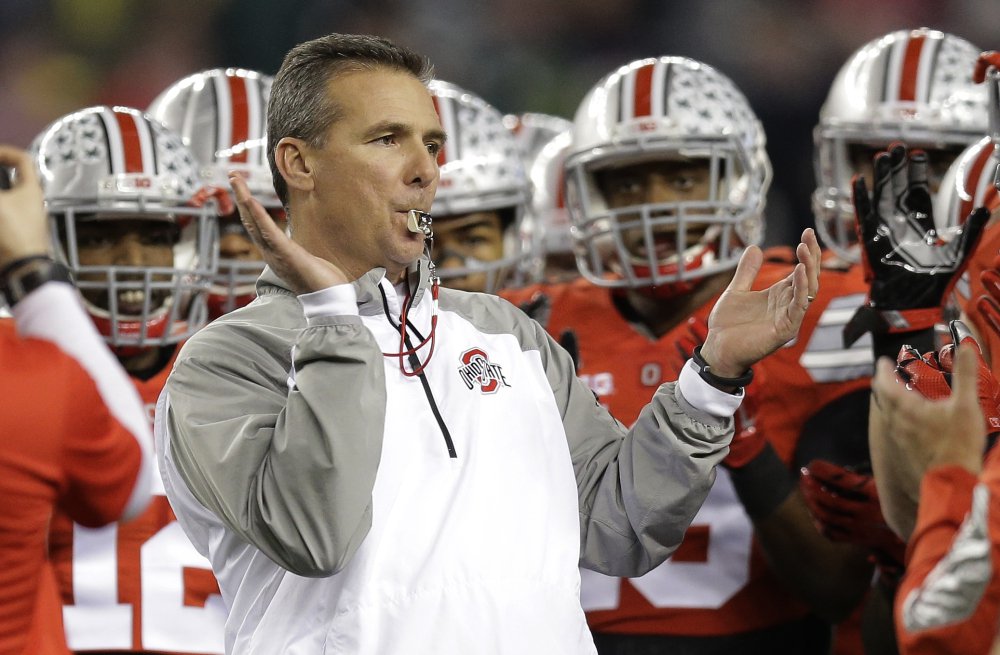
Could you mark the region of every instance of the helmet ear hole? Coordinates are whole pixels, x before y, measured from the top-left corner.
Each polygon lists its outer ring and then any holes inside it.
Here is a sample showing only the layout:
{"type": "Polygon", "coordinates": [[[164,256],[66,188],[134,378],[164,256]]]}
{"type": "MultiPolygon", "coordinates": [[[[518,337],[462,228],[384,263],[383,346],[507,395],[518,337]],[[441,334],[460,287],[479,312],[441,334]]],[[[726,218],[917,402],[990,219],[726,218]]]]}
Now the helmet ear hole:
{"type": "Polygon", "coordinates": [[[599,286],[639,288],[680,284],[689,289],[691,281],[734,268],[746,246],[763,238],[763,209],[772,175],[763,128],[743,94],[730,79],[712,67],[684,57],[661,57],[634,61],[609,74],[587,93],[576,114],[572,144],[566,153],[566,204],[581,257],[577,258],[584,276],[599,286]],[[705,162],[708,177],[670,180],[675,192],[637,193],[628,204],[627,178],[611,202],[610,176],[603,171],[668,162],[705,162]],[[698,243],[705,253],[686,253],[694,244],[687,242],[687,228],[704,223],[713,243],[698,243]]]}

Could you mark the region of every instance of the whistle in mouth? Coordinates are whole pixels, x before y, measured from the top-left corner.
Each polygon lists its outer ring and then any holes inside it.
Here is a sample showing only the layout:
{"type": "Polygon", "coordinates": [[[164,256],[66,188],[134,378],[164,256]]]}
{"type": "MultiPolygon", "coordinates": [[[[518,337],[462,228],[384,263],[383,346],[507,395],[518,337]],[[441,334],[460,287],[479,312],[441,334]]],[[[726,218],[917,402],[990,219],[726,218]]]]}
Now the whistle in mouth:
{"type": "Polygon", "coordinates": [[[407,227],[410,232],[417,233],[423,233],[426,239],[433,237],[432,224],[432,216],[425,212],[419,210],[411,209],[407,215],[407,227]]]}

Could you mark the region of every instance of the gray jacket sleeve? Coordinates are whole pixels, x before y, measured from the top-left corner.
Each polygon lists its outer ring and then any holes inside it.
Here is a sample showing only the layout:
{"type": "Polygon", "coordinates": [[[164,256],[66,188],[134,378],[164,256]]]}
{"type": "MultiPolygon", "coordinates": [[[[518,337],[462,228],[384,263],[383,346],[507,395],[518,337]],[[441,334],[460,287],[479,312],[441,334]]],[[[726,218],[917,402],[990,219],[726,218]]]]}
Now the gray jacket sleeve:
{"type": "Polygon", "coordinates": [[[371,528],[371,496],[381,452],[385,407],[384,372],[376,342],[357,316],[322,319],[307,326],[293,296],[270,296],[205,328],[186,344],[166,385],[168,411],[161,417],[180,474],[192,494],[232,530],[292,573],[315,577],[332,575],[348,562],[371,528]],[[275,316],[287,319],[286,324],[275,324],[275,316]]]}
{"type": "Polygon", "coordinates": [[[676,549],[715,481],[715,467],[725,457],[733,434],[733,418],[720,419],[692,407],[680,393],[675,382],[661,385],[630,431],[624,428],[598,403],[592,391],[576,376],[573,360],[537,323],[521,316],[522,344],[539,350],[566,431],[579,492],[581,540],[581,566],[607,574],[626,577],[640,576],[659,565],[676,549]]]}

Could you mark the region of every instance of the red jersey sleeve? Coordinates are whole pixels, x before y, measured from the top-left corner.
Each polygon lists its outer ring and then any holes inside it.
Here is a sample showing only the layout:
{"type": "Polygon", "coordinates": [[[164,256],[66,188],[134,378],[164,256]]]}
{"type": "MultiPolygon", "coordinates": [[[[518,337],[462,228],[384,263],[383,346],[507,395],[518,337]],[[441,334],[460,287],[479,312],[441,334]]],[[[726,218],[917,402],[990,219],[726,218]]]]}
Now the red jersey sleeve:
{"type": "Polygon", "coordinates": [[[907,655],[949,653],[976,654],[989,652],[996,638],[1000,613],[1000,461],[995,450],[988,459],[980,479],[961,467],[945,466],[928,471],[922,481],[917,523],[909,544],[907,570],[896,597],[896,627],[901,654],[907,655]]]}
{"type": "Polygon", "coordinates": [[[60,508],[76,522],[89,527],[97,527],[118,519],[122,514],[134,488],[142,463],[142,451],[133,434],[109,412],[93,380],[74,360],[68,360],[62,382],[75,391],[67,399],[62,460],[66,483],[65,490],[60,499],[60,508]]]}

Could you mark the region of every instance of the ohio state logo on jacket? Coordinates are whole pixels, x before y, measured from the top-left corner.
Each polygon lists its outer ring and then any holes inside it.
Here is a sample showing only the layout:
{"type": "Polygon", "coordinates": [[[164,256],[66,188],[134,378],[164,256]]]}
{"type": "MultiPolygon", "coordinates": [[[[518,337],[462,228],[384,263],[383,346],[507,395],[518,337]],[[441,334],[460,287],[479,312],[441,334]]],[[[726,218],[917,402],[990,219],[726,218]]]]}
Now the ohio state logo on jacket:
{"type": "Polygon", "coordinates": [[[482,393],[495,393],[500,386],[511,387],[503,374],[501,365],[490,363],[488,354],[480,348],[473,348],[464,352],[460,357],[462,364],[458,369],[460,377],[470,391],[478,385],[482,393]]]}

